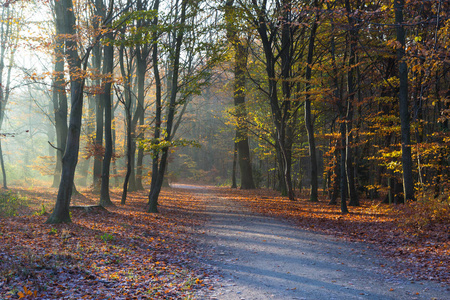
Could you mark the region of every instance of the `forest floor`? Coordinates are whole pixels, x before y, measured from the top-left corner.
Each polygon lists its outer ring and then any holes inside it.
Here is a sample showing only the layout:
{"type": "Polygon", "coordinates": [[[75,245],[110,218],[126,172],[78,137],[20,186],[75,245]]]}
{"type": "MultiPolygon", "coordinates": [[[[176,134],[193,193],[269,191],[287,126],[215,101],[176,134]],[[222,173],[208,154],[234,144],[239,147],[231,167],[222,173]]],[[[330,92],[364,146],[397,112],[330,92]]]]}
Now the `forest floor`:
{"type": "MultiPolygon", "coordinates": [[[[276,228],[301,228],[305,235],[323,236],[328,249],[320,249],[318,260],[334,259],[342,264],[340,273],[353,258],[339,261],[336,256],[363,256],[372,258],[370,273],[387,274],[383,283],[393,295],[402,288],[398,282],[417,282],[418,288],[407,288],[418,300],[427,295],[428,285],[441,288],[441,296],[449,294],[450,274],[450,248],[449,223],[430,220],[422,225],[411,213],[411,209],[395,208],[366,200],[360,207],[351,207],[348,215],[340,215],[338,207],[330,206],[324,201],[313,203],[306,201],[307,195],[300,195],[300,200],[293,202],[281,197],[275,192],[265,190],[245,191],[222,188],[180,186],[163,190],[160,200],[160,214],[145,213],[146,192],[130,193],[126,206],[120,206],[120,192],[116,190],[110,194],[116,206],[106,209],[75,209],[71,211],[73,223],[56,225],[43,224],[56,198],[56,189],[11,189],[11,193],[4,194],[2,199],[8,199],[6,204],[0,201],[0,208],[15,216],[0,216],[0,299],[83,299],[244,299],[245,288],[239,288],[238,275],[229,275],[238,271],[236,261],[250,260],[247,252],[236,252],[234,240],[250,229],[227,228],[234,234],[227,245],[219,234],[230,235],[223,229],[237,222],[254,226],[253,218],[266,220],[276,228]],[[344,245],[338,243],[348,243],[351,250],[343,250],[344,245]],[[331,240],[326,235],[338,237],[331,240]]],[[[96,205],[98,196],[86,190],[72,198],[72,205],[96,205]]],[[[329,284],[356,292],[351,286],[355,280],[329,277],[329,284]]],[[[272,229],[264,225],[267,230],[266,236],[257,238],[259,245],[277,244],[269,239],[281,234],[269,235],[272,229]]],[[[361,291],[353,296],[372,299],[367,291],[361,291]]],[[[274,250],[265,246],[259,250],[249,249],[255,254],[274,250]]],[[[305,286],[283,286],[290,293],[305,286]]],[[[308,278],[311,288],[318,289],[317,283],[308,278]]],[[[313,250],[323,244],[310,244],[311,236],[308,243],[313,250]]],[[[246,272],[252,272],[248,265],[242,265],[246,272]]],[[[312,268],[312,272],[322,269],[320,265],[312,268]]],[[[285,266],[281,266],[283,272],[275,273],[284,276],[285,266]]],[[[282,250],[286,239],[277,247],[282,250]]],[[[304,294],[307,300],[315,295],[304,294]]],[[[334,275],[323,273],[325,277],[334,275]]],[[[297,244],[302,242],[295,237],[297,244]]],[[[381,300],[384,294],[379,294],[381,300]]]]}

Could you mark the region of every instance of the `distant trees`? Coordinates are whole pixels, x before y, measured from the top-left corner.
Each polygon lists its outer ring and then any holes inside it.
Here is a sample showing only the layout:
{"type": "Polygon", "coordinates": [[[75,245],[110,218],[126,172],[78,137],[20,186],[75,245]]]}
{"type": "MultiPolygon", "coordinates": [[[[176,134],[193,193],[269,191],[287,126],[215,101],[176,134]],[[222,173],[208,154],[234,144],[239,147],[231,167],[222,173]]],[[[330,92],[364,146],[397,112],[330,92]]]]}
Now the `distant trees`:
{"type": "MultiPolygon", "coordinates": [[[[325,163],[329,164],[323,180],[336,198],[336,189],[341,189],[342,211],[347,212],[346,198],[350,197],[349,205],[359,205],[357,189],[365,190],[373,196],[379,191],[387,191],[407,200],[414,198],[414,177],[418,176],[419,187],[424,188],[428,185],[423,182],[434,178],[423,174],[442,174],[433,167],[424,167],[423,157],[433,160],[428,151],[424,151],[424,140],[429,140],[430,123],[437,124],[436,111],[446,112],[442,107],[436,108],[448,94],[448,83],[441,89],[448,65],[441,51],[449,41],[440,34],[447,32],[449,15],[443,9],[448,6],[447,1],[426,2],[412,1],[406,7],[404,1],[392,1],[376,3],[357,1],[328,2],[314,1],[309,5],[299,1],[236,1],[245,21],[254,26],[247,27],[258,35],[249,47],[260,50],[265,54],[263,59],[254,50],[249,59],[259,59],[265,66],[267,84],[261,85],[261,79],[254,78],[253,82],[261,92],[266,89],[265,96],[271,107],[278,166],[286,176],[292,162],[285,163],[289,156],[290,142],[297,149],[305,147],[299,143],[302,139],[288,130],[293,121],[300,122],[293,112],[304,108],[306,127],[308,131],[311,162],[309,169],[313,172],[307,177],[311,184],[311,200],[316,199],[316,177],[314,157],[318,150],[314,150],[314,134],[331,129],[329,147],[324,143],[323,134],[319,134],[319,149],[329,149],[325,163]],[[392,188],[399,179],[404,185],[402,195],[392,188]],[[299,101],[299,92],[305,96],[304,107],[296,106],[299,101]],[[410,127],[414,128],[415,136],[407,138],[410,127]],[[306,67],[299,71],[295,67],[303,62],[306,67]],[[315,121],[320,127],[311,128],[315,121]]],[[[433,144],[438,152],[445,143],[442,139],[434,140],[433,144]]],[[[447,127],[447,116],[440,120],[447,127]]],[[[283,179],[289,181],[290,175],[283,179]]],[[[261,141],[261,134],[256,137],[261,141]]]]}
{"type": "MultiPolygon", "coordinates": [[[[263,185],[277,189],[294,201],[297,190],[309,185],[310,201],[318,201],[321,188],[327,192],[333,205],[340,196],[342,213],[348,212],[348,206],[359,205],[360,196],[386,195],[387,202],[408,201],[430,193],[439,198],[448,189],[449,97],[448,37],[449,27],[448,1],[390,1],[368,2],[356,0],[334,1],[279,1],[233,0],[217,3],[190,0],[82,1],[54,0],[56,23],[51,48],[54,71],[43,75],[41,84],[47,84],[52,91],[57,154],[53,186],[60,185],[55,209],[48,222],[70,222],[68,210],[78,158],[78,149],[86,143],[84,157],[94,157],[91,169],[92,187],[100,192],[100,204],[110,206],[109,191],[110,163],[115,162],[123,189],[123,204],[128,192],[143,188],[150,182],[148,212],[158,211],[158,198],[169,165],[174,159],[189,167],[185,171],[175,166],[171,170],[188,175],[197,167],[195,178],[210,175],[211,182],[218,182],[231,167],[233,153],[218,136],[231,140],[230,133],[219,132],[215,126],[232,128],[238,156],[242,189],[263,185]],[[190,151],[179,151],[176,146],[192,144],[194,136],[215,154],[201,156],[190,151]],[[225,107],[228,102],[225,114],[230,114],[230,122],[219,120],[220,112],[203,111],[225,107]],[[83,97],[90,98],[89,110],[83,115],[83,97]],[[207,124],[195,124],[195,118],[211,121],[207,124]],[[182,121],[187,115],[191,122],[184,127],[182,121]]],[[[8,84],[18,31],[14,22],[1,21],[0,26],[0,127],[3,121],[10,88],[8,84]]],[[[0,6],[3,20],[10,20],[10,4],[0,6]]],[[[2,162],[4,184],[6,188],[6,173],[2,162]]]]}
{"type": "MultiPolygon", "coordinates": [[[[14,64],[14,57],[19,37],[19,21],[17,15],[13,9],[12,5],[1,5],[0,8],[1,21],[0,22],[0,130],[2,129],[2,125],[4,121],[6,108],[10,97],[11,71],[14,64]]],[[[7,190],[7,181],[2,146],[0,135],[0,164],[2,172],[3,188],[7,190]]]]}

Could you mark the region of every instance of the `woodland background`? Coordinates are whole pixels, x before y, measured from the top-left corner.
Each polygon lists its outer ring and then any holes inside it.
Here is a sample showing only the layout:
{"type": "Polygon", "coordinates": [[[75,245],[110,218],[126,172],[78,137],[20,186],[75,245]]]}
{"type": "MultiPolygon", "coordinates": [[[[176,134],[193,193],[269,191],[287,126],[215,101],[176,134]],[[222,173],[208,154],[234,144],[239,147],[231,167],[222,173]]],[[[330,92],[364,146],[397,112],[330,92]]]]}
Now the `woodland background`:
{"type": "Polygon", "coordinates": [[[205,224],[205,197],[222,197],[262,214],[291,220],[303,228],[376,245],[380,253],[399,263],[390,271],[415,279],[439,280],[444,286],[449,282],[450,234],[449,162],[450,74],[450,1],[446,0],[336,0],[293,1],[243,0],[212,1],[194,0],[3,0],[0,4],[0,162],[3,189],[0,194],[0,294],[6,298],[121,297],[192,299],[206,295],[213,285],[214,274],[199,262],[202,251],[195,245],[191,230],[205,224]],[[203,188],[202,196],[191,190],[163,187],[176,182],[220,186],[203,188]]]}
{"type": "Polygon", "coordinates": [[[157,199],[164,180],[239,186],[243,189],[268,186],[295,201],[295,192],[309,189],[310,201],[317,201],[321,191],[332,205],[340,202],[342,212],[348,212],[347,204],[358,207],[360,198],[380,199],[390,204],[414,200],[430,203],[439,212],[448,211],[449,141],[449,0],[412,1],[289,1],[161,1],[157,0],[115,1],[30,1],[8,0],[1,5],[0,86],[1,161],[3,184],[51,185],[59,188],[56,207],[49,222],[69,221],[70,195],[79,187],[88,186],[100,193],[101,205],[109,205],[109,186],[122,186],[124,204],[128,192],[150,187],[148,211],[157,211],[157,199]]]}

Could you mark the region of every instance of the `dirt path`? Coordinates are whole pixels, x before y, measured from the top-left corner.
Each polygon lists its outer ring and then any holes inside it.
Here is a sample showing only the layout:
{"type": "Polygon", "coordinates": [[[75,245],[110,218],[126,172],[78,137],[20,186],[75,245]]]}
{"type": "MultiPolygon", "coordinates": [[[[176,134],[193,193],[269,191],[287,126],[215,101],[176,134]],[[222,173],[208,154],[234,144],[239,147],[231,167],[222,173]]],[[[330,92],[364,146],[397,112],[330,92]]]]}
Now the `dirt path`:
{"type": "Polygon", "coordinates": [[[199,189],[198,196],[203,197],[208,204],[207,209],[210,219],[200,237],[200,247],[206,251],[206,263],[223,275],[216,278],[215,288],[210,295],[200,297],[207,299],[266,299],[450,299],[450,288],[433,282],[416,282],[400,277],[393,276],[388,270],[392,263],[381,259],[369,245],[344,242],[331,237],[298,229],[288,222],[254,214],[246,210],[231,198],[212,194],[211,191],[199,189]]]}

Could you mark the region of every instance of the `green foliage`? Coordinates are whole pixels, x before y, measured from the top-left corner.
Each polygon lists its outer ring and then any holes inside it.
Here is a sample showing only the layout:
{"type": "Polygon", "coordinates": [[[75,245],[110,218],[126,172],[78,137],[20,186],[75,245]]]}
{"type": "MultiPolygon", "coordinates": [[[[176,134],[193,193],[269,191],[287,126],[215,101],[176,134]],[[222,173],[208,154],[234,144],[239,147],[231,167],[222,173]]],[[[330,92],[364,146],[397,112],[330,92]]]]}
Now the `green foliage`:
{"type": "Polygon", "coordinates": [[[161,31],[161,28],[152,24],[152,20],[157,16],[157,12],[153,10],[146,10],[142,11],[138,11],[128,12],[123,14],[113,23],[112,28],[122,28],[124,29],[120,35],[120,38],[110,41],[106,39],[103,40],[103,43],[108,43],[112,42],[118,45],[122,45],[127,47],[131,47],[135,45],[142,44],[147,44],[151,43],[152,39],[152,33],[156,31],[161,31]]]}
{"type": "Polygon", "coordinates": [[[44,205],[45,204],[42,204],[41,209],[33,214],[39,216],[40,216],[48,214],[47,213],[46,209],[44,205]]]}
{"type": "Polygon", "coordinates": [[[159,151],[166,148],[183,147],[190,146],[199,148],[200,144],[197,142],[192,140],[180,139],[172,141],[168,141],[164,139],[140,139],[139,138],[138,143],[139,148],[143,149],[148,152],[159,151]]]}
{"type": "Polygon", "coordinates": [[[104,233],[104,234],[100,236],[100,239],[104,242],[106,243],[114,240],[115,239],[113,235],[109,233],[104,233]]]}
{"type": "Polygon", "coordinates": [[[19,212],[19,211],[22,207],[26,207],[28,205],[28,201],[27,198],[21,197],[18,195],[10,191],[5,191],[0,193],[0,217],[7,217],[16,216],[19,212]]]}

